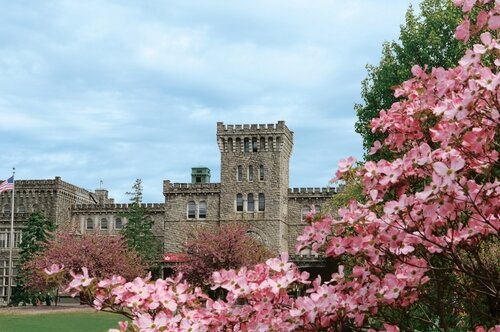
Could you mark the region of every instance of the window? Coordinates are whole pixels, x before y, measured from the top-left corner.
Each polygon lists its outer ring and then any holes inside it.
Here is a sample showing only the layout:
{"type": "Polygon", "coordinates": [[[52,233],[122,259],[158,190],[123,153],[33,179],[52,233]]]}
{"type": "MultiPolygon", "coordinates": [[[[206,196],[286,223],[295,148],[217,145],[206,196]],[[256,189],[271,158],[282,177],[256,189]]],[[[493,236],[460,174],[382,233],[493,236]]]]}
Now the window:
{"type": "Polygon", "coordinates": [[[199,218],[202,219],[206,218],[207,210],[207,205],[205,201],[201,201],[200,203],[199,201],[199,218]]]}
{"type": "Polygon", "coordinates": [[[257,142],[257,138],[252,138],[252,150],[253,152],[257,152],[258,150],[257,142]]]}
{"type": "Polygon", "coordinates": [[[270,137],[268,139],[268,151],[272,151],[273,149],[273,139],[274,138],[270,137]]]}
{"type": "Polygon", "coordinates": [[[236,199],[236,211],[241,212],[243,211],[243,198],[242,194],[237,194],[236,199]]]}
{"type": "Polygon", "coordinates": [[[234,152],[239,152],[237,153],[241,152],[241,140],[240,138],[236,138],[236,142],[235,147],[236,151],[234,152]]]}
{"type": "Polygon", "coordinates": [[[260,151],[264,151],[265,149],[265,139],[266,138],[262,137],[260,139],[260,151]]]}
{"type": "Polygon", "coordinates": [[[194,201],[190,201],[189,203],[188,201],[188,219],[192,219],[196,218],[196,205],[194,201]]]}
{"type": "Polygon", "coordinates": [[[319,205],[315,205],[315,212],[317,213],[321,213],[321,206],[319,205]]]}
{"type": "Polygon", "coordinates": [[[254,212],[254,198],[252,193],[249,193],[247,197],[247,211],[250,212],[254,212]]]}
{"type": "Polygon", "coordinates": [[[93,230],[94,228],[94,220],[92,218],[88,218],[86,221],[86,229],[89,230],[93,230]]]}
{"type": "Polygon", "coordinates": [[[121,229],[123,228],[122,219],[120,218],[116,218],[115,221],[115,229],[121,229]]]}
{"type": "Polygon", "coordinates": [[[237,181],[242,181],[243,177],[243,168],[240,164],[237,168],[237,181]]]}
{"type": "Polygon", "coordinates": [[[259,177],[260,181],[264,181],[265,178],[264,167],[262,164],[259,167],[259,177]]]}
{"type": "Polygon", "coordinates": [[[229,138],[228,141],[228,148],[229,152],[233,152],[233,142],[232,138],[229,138]]]}
{"type": "Polygon", "coordinates": [[[258,210],[261,211],[265,211],[265,195],[262,193],[260,193],[259,196],[259,203],[258,210]]]}
{"type": "Polygon", "coordinates": [[[108,220],[106,218],[102,218],[101,220],[100,229],[103,230],[107,230],[108,228],[108,220]]]}
{"type": "Polygon", "coordinates": [[[301,210],[301,219],[302,221],[306,220],[307,216],[307,215],[310,211],[310,207],[306,206],[304,206],[301,210]]]}
{"type": "Polygon", "coordinates": [[[11,213],[11,208],[10,204],[5,204],[3,210],[3,212],[7,214],[10,213],[11,213]]]}
{"type": "Polygon", "coordinates": [[[195,179],[196,183],[201,183],[201,177],[200,176],[196,176],[196,181],[195,179]]]}
{"type": "Polygon", "coordinates": [[[251,164],[248,168],[248,181],[253,181],[254,177],[253,167],[251,164]]]}
{"type": "Polygon", "coordinates": [[[18,213],[26,213],[26,207],[24,205],[20,205],[18,208],[18,213]]]}
{"type": "Polygon", "coordinates": [[[9,248],[8,237],[9,239],[9,233],[6,233],[9,231],[4,232],[0,233],[0,248],[9,248]]]}
{"type": "Polygon", "coordinates": [[[250,148],[250,143],[248,138],[245,138],[244,141],[244,152],[249,152],[250,148]]]}

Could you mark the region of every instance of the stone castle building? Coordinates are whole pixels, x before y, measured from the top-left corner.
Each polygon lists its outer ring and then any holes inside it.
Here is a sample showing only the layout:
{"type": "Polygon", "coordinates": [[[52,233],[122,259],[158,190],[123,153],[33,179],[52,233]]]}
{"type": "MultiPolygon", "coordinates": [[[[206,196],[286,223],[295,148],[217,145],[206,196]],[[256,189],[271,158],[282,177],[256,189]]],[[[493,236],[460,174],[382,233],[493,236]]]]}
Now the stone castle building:
{"type": "MultiPolygon", "coordinates": [[[[241,222],[248,225],[250,234],[276,252],[285,251],[294,252],[295,240],[305,226],[304,217],[313,208],[320,211],[322,206],[333,194],[332,190],[325,188],[289,188],[289,162],[293,146],[293,134],[281,120],[276,124],[226,125],[217,122],[217,142],[221,155],[221,166],[220,183],[210,183],[210,169],[203,167],[192,168],[190,183],[174,183],[164,179],[163,186],[164,202],[143,204],[148,217],[154,221],[154,234],[163,241],[165,254],[179,253],[186,238],[186,230],[191,227],[204,226],[216,227],[222,223],[241,222]]],[[[105,189],[98,189],[92,192],[63,181],[58,177],[52,180],[15,180],[15,207],[14,216],[15,228],[14,243],[16,248],[22,240],[23,223],[34,210],[42,210],[48,218],[57,222],[59,231],[81,234],[88,232],[113,235],[118,233],[127,221],[123,215],[130,205],[114,203],[105,189]]],[[[8,282],[8,256],[12,191],[0,193],[0,299],[5,298],[8,282]]],[[[14,267],[18,256],[18,249],[14,249],[14,267]]]]}

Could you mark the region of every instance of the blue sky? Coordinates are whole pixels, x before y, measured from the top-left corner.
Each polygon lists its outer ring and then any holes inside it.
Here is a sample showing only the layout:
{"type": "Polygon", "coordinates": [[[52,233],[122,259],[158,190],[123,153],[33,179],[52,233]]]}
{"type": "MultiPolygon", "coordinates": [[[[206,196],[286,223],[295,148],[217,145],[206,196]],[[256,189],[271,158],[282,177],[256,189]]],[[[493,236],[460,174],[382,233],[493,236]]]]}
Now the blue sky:
{"type": "Polygon", "coordinates": [[[0,178],[7,178],[15,165],[17,179],[50,179],[60,175],[64,180],[90,190],[98,189],[100,181],[120,203],[128,200],[125,195],[137,177],[143,180],[145,202],[163,202],[162,183],[165,178],[175,182],[190,182],[190,167],[203,165],[212,169],[212,182],[219,181],[220,157],[215,137],[217,120],[228,124],[274,123],[283,119],[296,136],[290,167],[290,187],[324,187],[333,175],[339,159],[352,155],[362,158],[361,139],[354,131],[355,113],[352,106],[360,100],[361,81],[366,75],[365,65],[378,63],[383,41],[397,39],[409,3],[418,6],[419,1],[397,0],[365,0],[187,1],[87,1],[2,1],[0,15],[0,178]]]}

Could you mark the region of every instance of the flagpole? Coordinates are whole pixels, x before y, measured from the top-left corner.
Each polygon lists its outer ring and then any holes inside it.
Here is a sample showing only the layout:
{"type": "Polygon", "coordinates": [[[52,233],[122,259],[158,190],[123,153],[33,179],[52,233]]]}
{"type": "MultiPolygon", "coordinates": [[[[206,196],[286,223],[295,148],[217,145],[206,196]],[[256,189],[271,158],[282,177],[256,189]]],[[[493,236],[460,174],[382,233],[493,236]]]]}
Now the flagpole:
{"type": "Polygon", "coordinates": [[[7,300],[7,306],[10,302],[10,300],[12,292],[12,276],[13,272],[12,261],[12,257],[14,245],[14,210],[15,188],[15,177],[14,179],[15,172],[15,168],[13,168],[13,186],[12,190],[11,213],[11,221],[10,234],[9,261],[8,269],[9,273],[8,277],[7,300]]]}

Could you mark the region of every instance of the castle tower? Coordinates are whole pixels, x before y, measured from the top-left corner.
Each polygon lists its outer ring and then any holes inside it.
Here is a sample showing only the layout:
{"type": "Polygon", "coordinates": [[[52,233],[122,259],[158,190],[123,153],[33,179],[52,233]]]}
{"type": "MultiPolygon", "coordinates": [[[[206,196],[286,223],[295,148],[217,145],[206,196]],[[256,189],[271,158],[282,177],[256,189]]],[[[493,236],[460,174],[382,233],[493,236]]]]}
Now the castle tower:
{"type": "Polygon", "coordinates": [[[217,140],[221,155],[220,222],[240,221],[248,223],[252,233],[275,250],[288,250],[287,206],[288,200],[289,170],[289,162],[293,145],[293,133],[288,129],[282,120],[275,124],[225,125],[221,122],[217,123],[217,140]]]}

